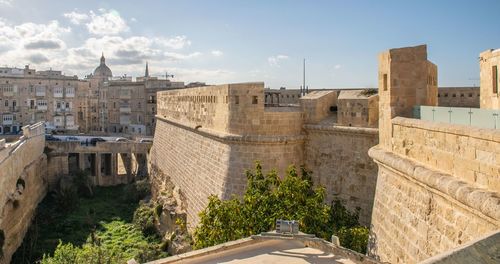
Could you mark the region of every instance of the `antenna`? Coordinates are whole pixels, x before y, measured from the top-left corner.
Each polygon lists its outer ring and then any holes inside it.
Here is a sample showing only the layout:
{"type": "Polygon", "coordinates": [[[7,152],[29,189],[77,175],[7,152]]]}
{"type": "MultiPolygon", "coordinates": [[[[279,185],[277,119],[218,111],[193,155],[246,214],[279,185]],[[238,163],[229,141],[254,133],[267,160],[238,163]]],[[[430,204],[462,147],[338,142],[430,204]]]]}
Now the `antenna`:
{"type": "Polygon", "coordinates": [[[303,60],[303,81],[302,92],[303,94],[301,95],[305,95],[306,83],[305,85],[306,80],[305,82],[306,74],[306,70],[305,57],[303,60]]]}
{"type": "Polygon", "coordinates": [[[474,81],[473,84],[474,87],[476,87],[476,82],[474,82],[480,80],[480,78],[468,78],[469,81],[474,81]]]}
{"type": "Polygon", "coordinates": [[[168,81],[168,79],[169,77],[174,78],[174,75],[173,74],[169,75],[168,72],[165,72],[165,76],[168,81]]]}

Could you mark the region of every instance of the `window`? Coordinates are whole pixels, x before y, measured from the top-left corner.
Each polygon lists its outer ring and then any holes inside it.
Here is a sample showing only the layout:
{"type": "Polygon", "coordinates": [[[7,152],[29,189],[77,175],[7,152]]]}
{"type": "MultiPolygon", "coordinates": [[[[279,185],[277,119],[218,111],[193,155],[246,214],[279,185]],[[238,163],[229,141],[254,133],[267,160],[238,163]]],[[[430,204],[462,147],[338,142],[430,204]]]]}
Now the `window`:
{"type": "Polygon", "coordinates": [[[492,81],[493,93],[497,94],[498,92],[498,69],[496,65],[492,67],[492,81]]]}
{"type": "Polygon", "coordinates": [[[9,103],[8,105],[8,100],[5,100],[5,107],[8,107],[9,103]]]}
{"type": "Polygon", "coordinates": [[[239,96],[235,96],[235,104],[239,104],[239,96]]]}
{"type": "Polygon", "coordinates": [[[252,104],[257,104],[258,102],[258,97],[257,96],[253,96],[252,99],[252,104]]]}
{"type": "Polygon", "coordinates": [[[448,97],[448,93],[446,93],[445,92],[444,97],[448,97]]]}
{"type": "Polygon", "coordinates": [[[471,97],[473,96],[472,93],[469,93],[468,96],[471,97]]]}
{"type": "Polygon", "coordinates": [[[383,77],[383,90],[386,91],[387,91],[388,85],[387,74],[384,74],[383,77]]]}

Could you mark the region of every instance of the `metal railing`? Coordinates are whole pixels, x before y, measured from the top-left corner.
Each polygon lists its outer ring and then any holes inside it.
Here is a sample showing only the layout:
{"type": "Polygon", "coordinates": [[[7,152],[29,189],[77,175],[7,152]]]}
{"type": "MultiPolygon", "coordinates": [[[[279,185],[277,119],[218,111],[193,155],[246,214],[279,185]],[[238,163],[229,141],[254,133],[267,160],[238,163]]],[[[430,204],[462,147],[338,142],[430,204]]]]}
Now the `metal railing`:
{"type": "Polygon", "coordinates": [[[500,129],[500,110],[486,109],[474,108],[452,107],[422,106],[415,106],[413,110],[413,116],[418,119],[430,121],[472,126],[483,128],[500,129]]]}

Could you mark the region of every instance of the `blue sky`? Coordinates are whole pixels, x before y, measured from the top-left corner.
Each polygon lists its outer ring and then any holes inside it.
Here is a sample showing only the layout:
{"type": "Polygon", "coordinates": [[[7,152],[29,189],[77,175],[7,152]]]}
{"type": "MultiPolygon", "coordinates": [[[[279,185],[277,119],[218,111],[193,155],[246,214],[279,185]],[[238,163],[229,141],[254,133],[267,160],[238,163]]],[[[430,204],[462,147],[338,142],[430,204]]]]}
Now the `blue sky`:
{"type": "Polygon", "coordinates": [[[50,1],[0,0],[0,65],[23,67],[27,63],[40,70],[50,67],[83,77],[97,66],[102,50],[114,75],[143,75],[145,61],[149,61],[151,73],[160,75],[167,71],[174,74],[177,81],[202,81],[213,83],[263,81],[272,88],[283,86],[296,89],[302,82],[302,58],[306,58],[308,71],[307,82],[311,88],[350,87],[375,87],[377,83],[377,54],[389,48],[428,44],[429,59],[439,66],[439,86],[457,86],[478,84],[479,73],[477,57],[480,52],[492,48],[500,48],[500,0],[469,1],[451,0],[432,1],[428,0],[412,1],[347,1],[188,1],[50,1]]]}

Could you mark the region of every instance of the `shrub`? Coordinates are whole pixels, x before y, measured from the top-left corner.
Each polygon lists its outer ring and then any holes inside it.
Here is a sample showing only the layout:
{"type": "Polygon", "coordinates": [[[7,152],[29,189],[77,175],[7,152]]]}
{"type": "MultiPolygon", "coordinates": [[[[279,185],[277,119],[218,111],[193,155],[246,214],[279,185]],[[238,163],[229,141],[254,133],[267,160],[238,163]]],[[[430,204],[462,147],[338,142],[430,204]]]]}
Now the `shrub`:
{"type": "Polygon", "coordinates": [[[141,205],[135,210],[133,218],[133,222],[136,227],[141,230],[144,235],[148,236],[156,234],[155,219],[155,214],[153,209],[149,205],[145,203],[141,203],[141,205]]]}
{"type": "Polygon", "coordinates": [[[361,253],[366,254],[369,234],[369,229],[363,226],[356,226],[358,227],[344,228],[344,227],[339,230],[337,234],[340,240],[341,246],[354,250],[361,253]]]}
{"type": "Polygon", "coordinates": [[[93,197],[93,191],[91,179],[90,179],[88,171],[80,170],[79,170],[72,175],[73,181],[73,183],[79,195],[89,198],[93,197]]]}
{"type": "Polygon", "coordinates": [[[150,185],[147,179],[143,179],[145,180],[136,181],[135,183],[127,185],[125,188],[124,196],[124,200],[126,201],[133,202],[137,202],[145,198],[149,195],[151,191],[150,189],[150,185]]]}
{"type": "Polygon", "coordinates": [[[61,186],[53,195],[56,202],[58,208],[61,210],[66,212],[74,209],[78,206],[79,200],[78,194],[76,189],[72,186],[63,187],[61,186]]]}
{"type": "Polygon", "coordinates": [[[366,243],[363,232],[369,229],[359,226],[358,220],[359,210],[353,213],[349,212],[339,201],[333,202],[331,206],[324,204],[325,192],[324,188],[313,188],[311,173],[302,166],[299,173],[294,166],[290,167],[285,177],[281,180],[274,170],[264,176],[260,164],[256,163],[255,171],[246,171],[248,181],[246,191],[242,198],[234,197],[232,199],[223,201],[215,196],[210,196],[208,206],[200,213],[200,223],[196,228],[194,234],[194,248],[202,248],[271,230],[275,227],[276,219],[298,220],[300,230],[307,233],[313,234],[324,239],[329,239],[332,234],[337,234],[342,230],[341,244],[358,251],[366,250],[366,243]]]}

